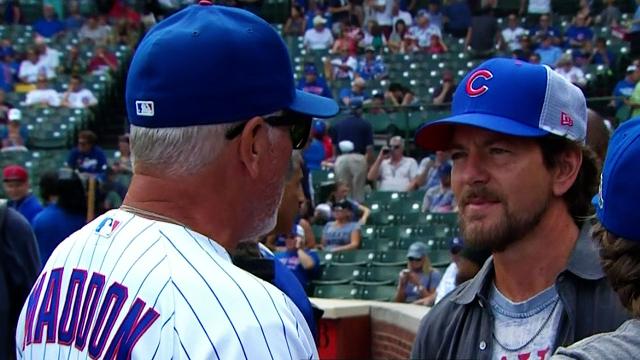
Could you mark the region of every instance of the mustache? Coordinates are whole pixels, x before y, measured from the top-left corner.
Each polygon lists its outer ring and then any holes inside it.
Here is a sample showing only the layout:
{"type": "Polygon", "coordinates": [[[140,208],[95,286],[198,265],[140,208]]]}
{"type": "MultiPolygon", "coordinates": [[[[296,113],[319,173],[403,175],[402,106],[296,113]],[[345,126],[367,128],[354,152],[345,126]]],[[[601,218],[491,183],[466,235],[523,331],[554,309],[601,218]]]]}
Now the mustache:
{"type": "Polygon", "coordinates": [[[459,205],[465,206],[474,200],[481,199],[490,202],[501,202],[502,200],[501,195],[484,185],[474,185],[464,190],[460,197],[459,205]]]}

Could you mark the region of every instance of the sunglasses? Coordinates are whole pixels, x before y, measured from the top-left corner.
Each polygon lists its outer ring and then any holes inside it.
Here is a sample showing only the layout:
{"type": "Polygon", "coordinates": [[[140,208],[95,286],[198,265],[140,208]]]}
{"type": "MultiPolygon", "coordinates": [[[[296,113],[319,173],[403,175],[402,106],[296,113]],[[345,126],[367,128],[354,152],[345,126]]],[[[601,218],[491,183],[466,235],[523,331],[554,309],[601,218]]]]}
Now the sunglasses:
{"type": "Polygon", "coordinates": [[[393,145],[389,147],[392,149],[395,150],[402,148],[401,147],[400,145],[393,145]]]}
{"type": "MultiPolygon", "coordinates": [[[[298,150],[304,148],[308,140],[310,133],[312,122],[312,117],[302,114],[290,111],[284,111],[282,114],[278,115],[263,116],[264,121],[271,126],[289,126],[289,133],[291,140],[293,149],[298,150]]],[[[231,140],[240,135],[248,122],[244,122],[228,130],[225,136],[227,140],[231,140]]]]}
{"type": "Polygon", "coordinates": [[[408,260],[411,262],[416,262],[421,260],[421,258],[409,257],[408,256],[408,260]]]}

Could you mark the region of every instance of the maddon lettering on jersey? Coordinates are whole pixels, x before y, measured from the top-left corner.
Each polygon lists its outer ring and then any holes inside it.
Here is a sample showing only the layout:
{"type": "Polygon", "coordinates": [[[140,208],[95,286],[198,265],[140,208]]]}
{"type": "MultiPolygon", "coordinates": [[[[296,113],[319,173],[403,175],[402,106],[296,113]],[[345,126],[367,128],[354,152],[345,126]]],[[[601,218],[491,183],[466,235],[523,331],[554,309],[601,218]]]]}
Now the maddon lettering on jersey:
{"type": "Polygon", "coordinates": [[[136,298],[126,312],[119,326],[115,326],[129,295],[128,288],[120,283],[114,282],[107,286],[104,275],[96,272],[89,275],[86,270],[73,268],[68,284],[62,284],[64,268],[55,268],[48,275],[44,272],[32,290],[27,302],[22,349],[31,344],[48,343],[57,343],[62,346],[75,346],[80,352],[87,348],[88,355],[92,358],[130,358],[131,351],[139,339],[161,315],[153,308],[147,307],[143,300],[136,298]],[[67,286],[66,298],[60,299],[62,285],[67,286]]]}

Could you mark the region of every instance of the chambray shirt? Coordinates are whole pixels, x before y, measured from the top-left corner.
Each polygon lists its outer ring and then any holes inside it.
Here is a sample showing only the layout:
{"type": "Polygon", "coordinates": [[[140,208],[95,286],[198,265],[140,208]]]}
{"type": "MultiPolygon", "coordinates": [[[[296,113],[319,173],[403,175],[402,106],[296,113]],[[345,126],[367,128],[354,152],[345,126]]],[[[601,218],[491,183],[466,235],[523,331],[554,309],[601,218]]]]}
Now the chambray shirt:
{"type": "MultiPolygon", "coordinates": [[[[494,275],[493,258],[490,257],[476,276],[471,280],[459,286],[428,312],[421,322],[412,350],[411,359],[491,359],[493,351],[493,331],[494,317],[488,300],[494,275]]],[[[630,314],[623,308],[617,295],[612,289],[600,265],[598,253],[592,240],[590,226],[584,225],[565,269],[556,277],[556,287],[563,306],[563,311],[556,335],[554,347],[567,346],[594,334],[613,331],[625,321],[630,318],[630,314]]]]}

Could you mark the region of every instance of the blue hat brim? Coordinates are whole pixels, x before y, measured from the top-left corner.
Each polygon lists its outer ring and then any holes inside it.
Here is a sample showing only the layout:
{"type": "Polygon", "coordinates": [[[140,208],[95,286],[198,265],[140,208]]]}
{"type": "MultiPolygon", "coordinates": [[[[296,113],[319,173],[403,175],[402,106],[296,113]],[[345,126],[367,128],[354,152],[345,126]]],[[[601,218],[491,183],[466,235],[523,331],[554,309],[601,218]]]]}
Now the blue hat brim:
{"type": "Polygon", "coordinates": [[[339,105],[332,99],[301,91],[302,90],[296,90],[295,99],[289,107],[290,110],[317,118],[327,118],[335,116],[339,111],[339,105]]]}
{"type": "Polygon", "coordinates": [[[475,113],[467,113],[458,115],[424,124],[417,130],[415,138],[416,144],[425,149],[435,151],[449,149],[454,127],[456,125],[467,125],[508,135],[524,137],[541,137],[550,134],[547,131],[529,126],[517,121],[504,117],[497,116],[489,114],[475,113]]]}

